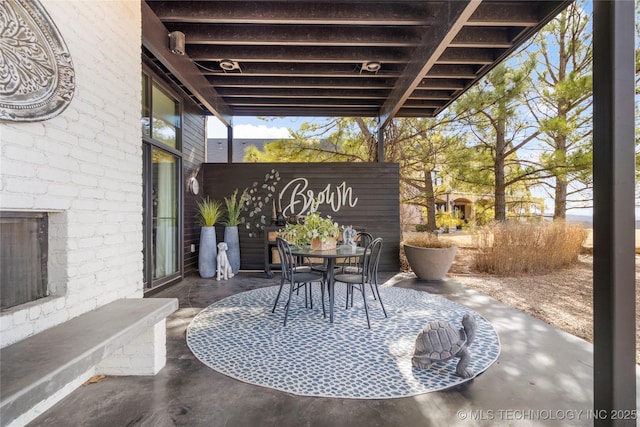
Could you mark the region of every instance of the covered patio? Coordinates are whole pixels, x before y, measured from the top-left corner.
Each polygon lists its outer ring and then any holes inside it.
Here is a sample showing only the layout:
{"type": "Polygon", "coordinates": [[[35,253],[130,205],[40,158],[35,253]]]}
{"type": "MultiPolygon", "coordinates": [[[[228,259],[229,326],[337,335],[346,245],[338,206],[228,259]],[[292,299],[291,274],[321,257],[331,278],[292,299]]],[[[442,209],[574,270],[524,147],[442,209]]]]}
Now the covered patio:
{"type": "MultiPolygon", "coordinates": [[[[377,162],[384,162],[384,128],[393,117],[436,116],[469,87],[475,83],[570,3],[566,1],[519,2],[501,1],[319,3],[293,2],[287,4],[258,2],[247,8],[233,3],[212,11],[199,2],[186,2],[180,8],[171,2],[149,1],[143,6],[144,44],[175,77],[193,91],[194,96],[228,126],[228,159],[232,159],[233,115],[368,116],[377,118],[377,162]],[[169,54],[164,44],[164,30],[188,33],[186,48],[191,58],[169,54]],[[354,69],[353,57],[367,56],[354,69]],[[287,31],[274,30],[281,23],[287,31]]],[[[634,356],[634,235],[624,232],[633,228],[633,210],[608,209],[633,193],[633,165],[623,158],[633,152],[632,46],[619,35],[626,24],[630,38],[631,20],[623,25],[623,5],[615,2],[594,2],[594,171],[595,177],[594,300],[595,346],[593,372],[594,408],[635,408],[634,356]]],[[[615,421],[595,420],[604,424],[615,421]]]]}
{"type": "MultiPolygon", "coordinates": [[[[2,311],[2,345],[6,347],[117,300],[141,298],[178,298],[179,309],[167,318],[167,364],[155,377],[113,377],[76,389],[29,425],[365,425],[636,425],[634,419],[613,419],[617,412],[638,409],[635,343],[634,214],[630,201],[634,194],[634,2],[594,1],[594,346],[451,281],[432,287],[395,271],[384,272],[384,285],[436,293],[477,311],[497,328],[502,346],[501,356],[491,368],[472,381],[449,390],[406,398],[379,400],[349,400],[301,397],[237,381],[218,373],[197,361],[185,343],[185,329],[199,311],[229,295],[277,284],[262,273],[245,271],[225,282],[197,277],[198,227],[193,219],[197,201],[216,192],[218,178],[207,183],[203,177],[205,153],[205,116],[214,115],[228,126],[228,160],[232,159],[233,116],[375,117],[375,161],[384,162],[384,128],[395,117],[434,117],[571,3],[567,0],[550,1],[254,1],[120,1],[110,2],[44,2],[67,41],[77,68],[78,93],[61,116],[33,123],[3,122],[2,211],[41,215],[50,227],[51,273],[45,298],[2,311]],[[167,146],[144,127],[157,118],[145,110],[151,92],[164,99],[176,115],[174,138],[167,146]],[[162,184],[176,187],[164,212],[173,216],[162,236],[154,227],[157,189],[151,184],[162,167],[172,172],[162,184]],[[172,253],[148,252],[160,237],[172,245],[172,253]],[[140,104],[144,108],[141,151],[140,104]],[[168,254],[160,268],[153,258],[168,254]],[[194,180],[203,186],[200,192],[192,190],[194,180]],[[138,95],[142,70],[143,96],[138,95]]],[[[398,240],[389,243],[397,251],[398,240]]]]}

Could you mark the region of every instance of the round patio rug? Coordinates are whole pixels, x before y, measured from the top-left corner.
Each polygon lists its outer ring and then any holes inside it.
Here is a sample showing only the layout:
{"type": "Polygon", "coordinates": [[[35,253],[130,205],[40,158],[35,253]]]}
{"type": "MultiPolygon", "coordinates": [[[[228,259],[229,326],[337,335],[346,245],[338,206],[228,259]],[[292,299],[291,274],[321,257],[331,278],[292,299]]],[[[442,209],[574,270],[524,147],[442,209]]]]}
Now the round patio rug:
{"type": "Polygon", "coordinates": [[[314,285],[314,309],[304,308],[304,294],[294,295],[286,327],[282,326],[285,306],[282,296],[275,313],[271,313],[278,287],[262,288],[230,296],[204,309],[192,321],[187,330],[187,343],[194,355],[206,365],[228,376],[249,383],[304,396],[364,399],[400,398],[449,388],[470,380],[455,375],[458,358],[434,364],[429,370],[412,368],[411,360],[417,335],[428,322],[436,320],[451,322],[458,328],[465,313],[474,314],[478,326],[475,338],[469,349],[471,354],[470,367],[476,376],[491,366],[499,356],[500,346],[498,335],[490,323],[470,309],[441,297],[409,289],[390,287],[379,288],[389,317],[385,318],[378,302],[369,295],[368,303],[372,329],[368,330],[361,294],[356,293],[354,307],[345,311],[345,286],[338,284],[336,288],[336,302],[334,324],[329,322],[327,297],[327,319],[323,318],[319,286],[314,285]]]}

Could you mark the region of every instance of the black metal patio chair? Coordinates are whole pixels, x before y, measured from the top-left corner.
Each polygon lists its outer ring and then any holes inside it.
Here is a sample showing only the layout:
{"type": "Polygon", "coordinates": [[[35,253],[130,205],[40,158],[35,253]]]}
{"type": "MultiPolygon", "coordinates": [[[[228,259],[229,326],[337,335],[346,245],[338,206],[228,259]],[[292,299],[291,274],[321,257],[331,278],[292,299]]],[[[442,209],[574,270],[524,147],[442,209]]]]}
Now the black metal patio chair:
{"type": "Polygon", "coordinates": [[[357,273],[343,273],[335,275],[335,281],[347,284],[346,305],[346,309],[353,306],[353,293],[355,288],[362,293],[368,328],[371,328],[368,309],[365,292],[366,286],[370,285],[374,296],[380,303],[385,317],[388,317],[379,292],[377,274],[383,238],[376,238],[366,247],[361,271],[357,273]]]}
{"type": "Polygon", "coordinates": [[[323,315],[326,319],[326,314],[324,298],[324,279],[322,273],[312,272],[308,266],[299,265],[296,258],[292,255],[290,246],[288,242],[280,237],[276,237],[276,242],[281,265],[281,280],[280,285],[272,311],[274,313],[285,283],[289,283],[289,293],[285,308],[284,326],[286,326],[291,301],[294,291],[298,294],[300,289],[303,288],[305,296],[305,308],[309,308],[313,309],[312,289],[310,285],[316,282],[320,283],[322,303],[323,315]]]}
{"type": "MultiPolygon", "coordinates": [[[[359,274],[362,270],[364,259],[363,257],[348,257],[346,262],[342,264],[342,273],[353,274],[359,274]]],[[[357,246],[366,248],[374,239],[372,234],[367,232],[357,232],[355,239],[357,246]]]]}

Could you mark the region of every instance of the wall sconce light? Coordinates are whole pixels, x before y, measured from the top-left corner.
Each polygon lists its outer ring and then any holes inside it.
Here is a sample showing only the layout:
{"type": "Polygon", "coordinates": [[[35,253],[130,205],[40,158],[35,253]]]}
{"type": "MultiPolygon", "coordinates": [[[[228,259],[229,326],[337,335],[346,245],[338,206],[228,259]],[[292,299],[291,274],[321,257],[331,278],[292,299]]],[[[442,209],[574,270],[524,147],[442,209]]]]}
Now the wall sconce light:
{"type": "Polygon", "coordinates": [[[199,186],[199,182],[195,176],[188,179],[187,183],[187,187],[190,193],[194,195],[198,195],[200,190],[199,186]]]}
{"type": "Polygon", "coordinates": [[[170,50],[173,54],[180,55],[185,55],[185,34],[179,31],[175,31],[170,33],[169,32],[169,37],[170,41],[169,46],[170,50]]]}

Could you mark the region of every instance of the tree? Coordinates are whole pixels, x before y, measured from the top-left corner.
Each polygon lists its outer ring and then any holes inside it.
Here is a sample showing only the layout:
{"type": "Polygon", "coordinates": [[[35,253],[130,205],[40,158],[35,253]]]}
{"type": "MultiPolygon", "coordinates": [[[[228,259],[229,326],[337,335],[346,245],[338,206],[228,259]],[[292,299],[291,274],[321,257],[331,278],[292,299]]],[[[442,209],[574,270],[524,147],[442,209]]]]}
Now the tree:
{"type": "Polygon", "coordinates": [[[592,96],[592,52],[591,33],[588,29],[589,17],[582,8],[584,1],[570,5],[557,17],[542,29],[535,41],[541,48],[529,55],[538,63],[534,71],[537,82],[532,91],[536,96],[530,99],[528,103],[530,111],[537,123],[540,131],[539,141],[549,147],[540,157],[541,164],[547,171],[552,180],[540,180],[545,185],[551,187],[554,203],[554,218],[565,218],[569,199],[581,198],[583,202],[589,200],[590,192],[584,191],[592,188],[592,122],[591,118],[592,96]]]}
{"type": "Polygon", "coordinates": [[[455,134],[449,131],[450,117],[444,116],[439,119],[423,118],[399,119],[394,121],[397,128],[402,130],[391,146],[395,148],[398,155],[397,160],[400,164],[403,202],[409,204],[426,208],[427,216],[427,229],[433,232],[436,228],[436,198],[444,192],[443,177],[449,177],[454,166],[465,162],[460,161],[468,152],[463,141],[455,134]],[[441,180],[437,184],[436,173],[441,180]]]}
{"type": "MultiPolygon", "coordinates": [[[[385,148],[385,161],[400,163],[401,198],[404,203],[427,208],[427,224],[431,230],[435,229],[435,201],[439,189],[434,184],[433,179],[436,169],[442,175],[448,175],[447,167],[466,152],[464,145],[457,137],[445,134],[447,124],[454,119],[443,115],[439,120],[414,118],[392,120],[384,130],[385,148]]],[[[297,162],[341,161],[360,162],[376,161],[378,153],[376,136],[371,130],[374,124],[373,120],[365,118],[336,118],[320,123],[302,125],[298,131],[291,133],[292,139],[278,141],[265,145],[263,152],[253,146],[245,153],[245,161],[266,162],[280,161],[297,162]]]]}
{"type": "Polygon", "coordinates": [[[455,108],[461,118],[461,123],[469,134],[470,148],[475,151],[474,156],[479,160],[484,160],[483,164],[477,164],[478,168],[469,168],[469,173],[461,174],[458,179],[477,185],[488,185],[489,182],[473,181],[479,178],[488,178],[487,170],[492,172],[490,177],[495,199],[495,219],[503,222],[506,218],[506,201],[507,189],[514,194],[519,183],[519,189],[527,188],[523,184],[535,179],[541,168],[534,162],[519,159],[517,152],[536,139],[540,131],[530,126],[520,110],[524,103],[523,99],[530,85],[529,77],[534,64],[529,60],[516,70],[503,63],[499,64],[482,80],[456,101],[455,108]]]}
{"type": "Polygon", "coordinates": [[[263,151],[255,147],[249,147],[245,152],[245,161],[250,162],[360,162],[375,161],[377,154],[377,142],[375,137],[368,128],[373,128],[373,120],[365,118],[333,118],[321,123],[303,123],[297,131],[290,130],[291,138],[281,140],[266,144],[263,151]]]}

